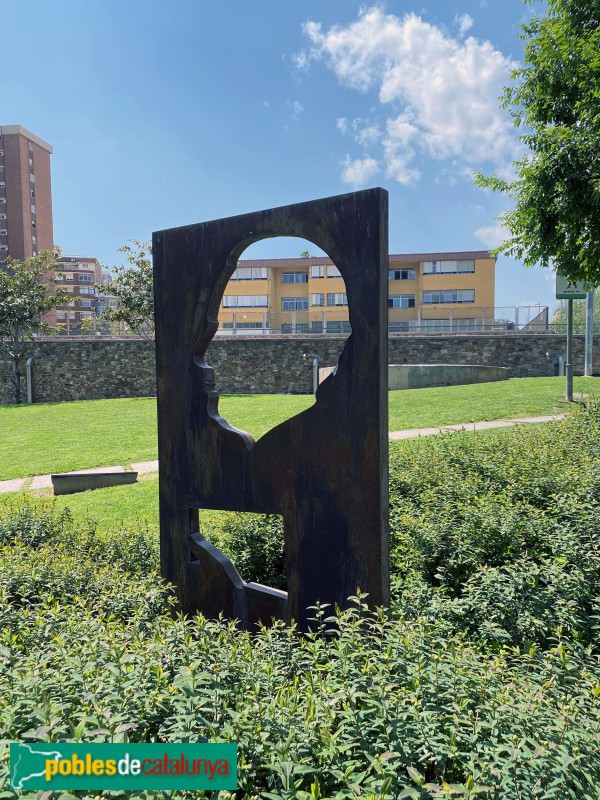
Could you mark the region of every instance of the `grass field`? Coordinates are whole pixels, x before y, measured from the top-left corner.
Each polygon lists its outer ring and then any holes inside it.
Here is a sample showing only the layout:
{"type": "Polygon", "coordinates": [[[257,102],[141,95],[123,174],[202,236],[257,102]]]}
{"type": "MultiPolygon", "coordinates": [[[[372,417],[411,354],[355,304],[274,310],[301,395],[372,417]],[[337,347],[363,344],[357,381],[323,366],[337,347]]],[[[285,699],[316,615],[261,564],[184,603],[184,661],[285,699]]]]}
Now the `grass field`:
{"type": "MultiPolygon", "coordinates": [[[[156,402],[153,397],[0,407],[0,480],[32,475],[121,464],[126,467],[133,462],[157,459],[156,428],[156,402]]],[[[535,378],[482,384],[391,392],[389,398],[389,429],[396,430],[553,413],[567,408],[564,398],[565,378],[535,378]]],[[[248,431],[257,438],[276,425],[308,408],[315,401],[308,395],[241,395],[221,397],[220,412],[234,425],[248,431]]],[[[600,378],[574,378],[575,392],[600,394],[600,378]]]]}
{"type": "MultiPolygon", "coordinates": [[[[103,533],[118,532],[119,530],[146,529],[150,535],[158,535],[158,476],[154,473],[142,477],[138,482],[132,485],[113,487],[82,493],[54,497],[50,489],[35,494],[36,497],[46,497],[53,500],[58,509],[69,508],[76,520],[82,525],[90,523],[103,533]]],[[[211,531],[220,529],[222,521],[232,512],[204,510],[200,511],[201,529],[204,535],[211,540],[211,531]]],[[[482,431],[475,433],[467,431],[448,434],[467,440],[472,436],[500,438],[510,434],[511,428],[502,428],[482,431]]],[[[390,455],[403,449],[410,452],[427,442],[426,438],[390,442],[390,455]]],[[[0,494],[0,507],[14,503],[22,492],[0,494]]]]}

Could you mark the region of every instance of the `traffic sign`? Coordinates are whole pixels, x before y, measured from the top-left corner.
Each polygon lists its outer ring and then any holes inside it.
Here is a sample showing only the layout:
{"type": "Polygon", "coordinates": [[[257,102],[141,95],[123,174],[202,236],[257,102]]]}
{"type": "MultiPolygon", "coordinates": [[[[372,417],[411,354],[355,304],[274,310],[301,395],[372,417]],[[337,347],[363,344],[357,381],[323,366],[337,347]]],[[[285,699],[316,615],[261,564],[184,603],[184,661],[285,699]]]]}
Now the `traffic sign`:
{"type": "Polygon", "coordinates": [[[558,273],[556,275],[556,299],[585,299],[587,295],[587,290],[584,282],[569,283],[567,278],[558,273]]]}

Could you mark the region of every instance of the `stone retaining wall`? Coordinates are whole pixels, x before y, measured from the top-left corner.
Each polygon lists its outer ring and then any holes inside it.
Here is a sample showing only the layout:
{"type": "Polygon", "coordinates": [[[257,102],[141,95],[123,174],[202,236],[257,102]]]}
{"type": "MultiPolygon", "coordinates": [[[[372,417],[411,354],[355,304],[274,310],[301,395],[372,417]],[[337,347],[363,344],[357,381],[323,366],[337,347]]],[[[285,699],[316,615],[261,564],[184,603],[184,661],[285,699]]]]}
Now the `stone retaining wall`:
{"type": "MultiPolygon", "coordinates": [[[[33,354],[33,402],[49,402],[117,397],[151,396],[155,394],[154,344],[140,339],[61,339],[37,340],[28,344],[26,357],[33,354]]],[[[333,366],[337,361],[346,336],[304,337],[248,337],[237,336],[214,339],[208,350],[208,361],[214,368],[217,387],[221,393],[310,393],[312,386],[312,359],[317,356],[320,366],[333,366]]],[[[474,364],[509,367],[511,377],[555,376],[557,355],[566,355],[566,337],[557,335],[503,335],[391,336],[389,340],[389,364],[474,364]]],[[[12,391],[7,362],[0,360],[0,403],[12,403],[12,391]]],[[[576,375],[583,373],[584,336],[575,336],[574,341],[574,370],[576,375]]],[[[600,371],[600,351],[596,343],[594,350],[594,371],[600,371]]],[[[22,397],[26,398],[25,380],[22,397]]]]}

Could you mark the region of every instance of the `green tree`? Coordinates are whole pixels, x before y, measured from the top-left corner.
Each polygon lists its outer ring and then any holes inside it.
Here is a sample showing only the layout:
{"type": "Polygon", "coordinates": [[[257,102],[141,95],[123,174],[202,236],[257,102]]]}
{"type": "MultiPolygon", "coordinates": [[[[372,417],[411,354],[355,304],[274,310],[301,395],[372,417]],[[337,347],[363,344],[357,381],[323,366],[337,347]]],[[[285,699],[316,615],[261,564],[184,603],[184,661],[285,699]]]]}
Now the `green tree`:
{"type": "Polygon", "coordinates": [[[41,251],[37,256],[24,260],[8,258],[5,270],[0,270],[0,345],[12,363],[12,380],[14,391],[14,402],[18,405],[21,401],[21,384],[20,363],[22,359],[25,341],[32,339],[35,330],[48,331],[48,327],[41,319],[41,315],[49,311],[58,305],[69,302],[70,295],[62,289],[57,289],[53,274],[56,264],[55,255],[50,251],[41,251]]]}
{"type": "Polygon", "coordinates": [[[525,42],[523,63],[511,76],[515,84],[504,91],[502,106],[509,109],[516,128],[524,131],[519,137],[527,149],[523,158],[513,163],[516,176],[513,181],[475,173],[475,183],[507,195],[515,206],[500,217],[509,233],[509,238],[496,250],[523,259],[525,266],[553,266],[572,281],[582,280],[594,285],[600,283],[600,75],[600,0],[548,0],[545,15],[534,15],[522,28],[521,39],[525,42]]]}
{"type": "MultiPolygon", "coordinates": [[[[573,300],[573,327],[574,333],[585,334],[586,316],[586,300],[573,300]]],[[[567,300],[562,300],[559,305],[554,311],[552,317],[552,324],[558,333],[563,333],[566,331],[567,321],[567,300]]],[[[594,315],[593,334],[600,334],[600,288],[594,289],[594,315]]]]}
{"type": "Polygon", "coordinates": [[[94,320],[92,316],[88,317],[84,317],[81,321],[80,326],[80,330],[82,334],[86,335],[90,335],[94,333],[95,327],[94,320]]]}
{"type": "Polygon", "coordinates": [[[118,250],[125,255],[127,264],[117,266],[111,270],[115,276],[109,283],[98,287],[99,292],[116,296],[119,301],[119,307],[115,309],[107,309],[104,314],[106,320],[123,323],[136,333],[146,339],[152,339],[154,335],[154,316],[153,277],[151,259],[151,247],[149,243],[133,240],[118,250]]]}

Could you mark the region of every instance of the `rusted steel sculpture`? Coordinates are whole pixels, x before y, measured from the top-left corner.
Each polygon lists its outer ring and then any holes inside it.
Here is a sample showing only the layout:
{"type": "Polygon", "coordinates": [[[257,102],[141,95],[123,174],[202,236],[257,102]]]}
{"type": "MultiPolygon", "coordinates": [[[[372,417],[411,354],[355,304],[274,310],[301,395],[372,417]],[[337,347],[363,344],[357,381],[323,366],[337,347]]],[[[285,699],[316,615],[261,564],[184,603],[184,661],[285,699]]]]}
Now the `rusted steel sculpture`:
{"type": "Polygon", "coordinates": [[[184,612],[201,611],[205,616],[237,618],[242,628],[252,630],[258,621],[269,622],[272,617],[295,621],[301,630],[308,629],[314,612],[308,609],[318,601],[344,606],[357,589],[368,593],[370,605],[387,605],[389,596],[387,387],[387,338],[388,201],[386,190],[374,189],[162,231],[153,234],[158,410],[161,554],[161,575],[176,586],[184,612]],[[255,442],[248,433],[235,429],[219,416],[213,369],[205,362],[206,351],[218,327],[217,314],[224,290],[244,249],[257,240],[285,235],[306,238],[326,252],[340,270],[346,286],[352,332],[339,359],[337,371],[320,384],[313,407],[279,425],[255,442]],[[200,534],[198,509],[217,509],[281,514],[284,521],[288,593],[242,581],[233,564],[200,534]]]}

